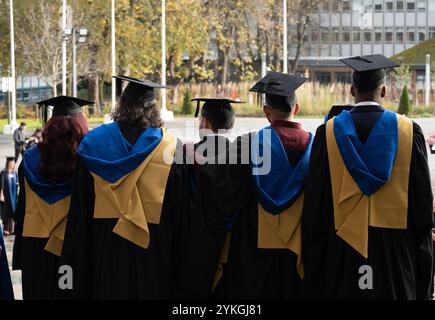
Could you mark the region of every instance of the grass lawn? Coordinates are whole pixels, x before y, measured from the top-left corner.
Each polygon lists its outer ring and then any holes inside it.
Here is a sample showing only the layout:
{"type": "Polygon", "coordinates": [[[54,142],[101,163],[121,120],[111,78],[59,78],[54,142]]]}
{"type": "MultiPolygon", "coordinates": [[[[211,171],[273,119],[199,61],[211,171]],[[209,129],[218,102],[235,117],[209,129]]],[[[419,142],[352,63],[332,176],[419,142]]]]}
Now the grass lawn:
{"type": "MultiPolygon", "coordinates": [[[[17,123],[25,122],[27,125],[27,130],[30,131],[37,128],[41,128],[42,124],[40,120],[32,119],[17,119],[17,123]]],[[[88,118],[88,123],[89,125],[94,127],[102,123],[103,122],[103,118],[88,118]]],[[[8,123],[8,119],[0,119],[0,132],[4,126],[8,123]]]]}

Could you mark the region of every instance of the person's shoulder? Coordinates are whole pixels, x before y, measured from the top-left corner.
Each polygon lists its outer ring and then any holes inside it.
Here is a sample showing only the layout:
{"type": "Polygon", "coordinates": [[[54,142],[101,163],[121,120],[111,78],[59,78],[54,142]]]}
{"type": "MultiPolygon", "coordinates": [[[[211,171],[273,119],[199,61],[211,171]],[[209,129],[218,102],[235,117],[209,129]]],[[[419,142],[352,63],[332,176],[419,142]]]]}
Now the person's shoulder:
{"type": "Polygon", "coordinates": [[[315,134],[315,139],[325,138],[326,134],[326,124],[324,123],[322,124],[318,127],[317,128],[315,134]]]}
{"type": "MultiPolygon", "coordinates": [[[[87,143],[90,139],[94,143],[96,138],[104,138],[109,130],[113,130],[115,123],[111,123],[109,124],[103,124],[90,130],[83,138],[82,140],[82,144],[87,143]]],[[[100,141],[104,141],[106,140],[102,140],[100,141]]]]}

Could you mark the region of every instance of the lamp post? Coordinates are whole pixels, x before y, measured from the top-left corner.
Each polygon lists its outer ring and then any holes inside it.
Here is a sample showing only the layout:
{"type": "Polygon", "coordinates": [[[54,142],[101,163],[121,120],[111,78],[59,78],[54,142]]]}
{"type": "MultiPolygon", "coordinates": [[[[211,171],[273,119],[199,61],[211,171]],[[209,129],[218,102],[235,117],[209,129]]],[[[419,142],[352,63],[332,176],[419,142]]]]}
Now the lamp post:
{"type": "MultiPolygon", "coordinates": [[[[66,95],[66,66],[67,62],[66,51],[66,40],[64,36],[62,43],[62,95],[66,95]]],[[[65,31],[67,27],[67,15],[66,0],[63,0],[62,9],[62,29],[65,33],[65,31]]]]}
{"type": "Polygon", "coordinates": [[[426,57],[425,79],[425,105],[428,107],[430,103],[430,95],[431,83],[431,79],[430,68],[431,58],[430,54],[427,54],[426,57]]]}
{"type": "Polygon", "coordinates": [[[8,91],[10,94],[11,99],[10,100],[11,109],[10,112],[10,123],[6,125],[3,129],[3,134],[12,134],[14,130],[18,127],[16,116],[16,89],[15,76],[16,78],[15,69],[15,53],[14,30],[14,17],[13,10],[14,6],[13,4],[13,0],[9,0],[10,8],[10,13],[9,11],[10,17],[10,48],[11,70],[11,76],[8,80],[8,91]]]}
{"type": "Polygon", "coordinates": [[[287,1],[283,0],[283,73],[288,73],[288,50],[287,45],[288,47],[287,40],[288,42],[287,35],[288,37],[287,26],[287,1]]]}
{"type": "MultiPolygon", "coordinates": [[[[162,52],[161,61],[161,79],[162,85],[166,86],[166,4],[165,6],[166,1],[162,0],[162,11],[161,42],[162,52]]],[[[166,90],[164,87],[161,91],[162,97],[162,101],[161,116],[164,121],[172,121],[174,118],[173,112],[167,110],[166,105],[166,90]]]]}
{"type": "Polygon", "coordinates": [[[112,77],[116,75],[116,42],[115,34],[116,36],[115,30],[116,32],[115,19],[115,0],[111,0],[111,57],[112,87],[111,93],[112,97],[112,104],[111,108],[112,114],[115,110],[116,104],[116,79],[112,77]]]}
{"type": "Polygon", "coordinates": [[[72,92],[73,97],[77,97],[77,56],[76,51],[77,53],[77,45],[85,43],[88,35],[88,30],[85,28],[80,28],[78,31],[78,40],[77,37],[77,31],[76,27],[71,29],[66,29],[64,32],[64,42],[68,41],[68,37],[71,36],[72,40],[73,52],[73,77],[72,81],[73,89],[72,87],[73,94],[72,92]]]}

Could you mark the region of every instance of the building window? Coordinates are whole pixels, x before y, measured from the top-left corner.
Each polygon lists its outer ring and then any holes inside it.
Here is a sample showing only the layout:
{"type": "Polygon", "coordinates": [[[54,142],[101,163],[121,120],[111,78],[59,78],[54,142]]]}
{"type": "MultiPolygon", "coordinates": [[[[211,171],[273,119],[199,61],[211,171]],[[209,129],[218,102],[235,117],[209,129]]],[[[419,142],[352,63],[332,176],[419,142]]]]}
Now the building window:
{"type": "Polygon", "coordinates": [[[350,31],[348,29],[344,29],[342,35],[342,41],[346,43],[349,43],[350,41],[350,31]]]}
{"type": "Polygon", "coordinates": [[[419,28],[418,35],[418,41],[421,42],[425,41],[426,39],[426,32],[425,28],[419,28]]]}
{"type": "Polygon", "coordinates": [[[415,2],[407,2],[407,11],[411,11],[411,12],[415,11],[415,2]]]}
{"type": "Polygon", "coordinates": [[[375,42],[378,43],[382,43],[382,30],[380,29],[376,29],[375,32],[375,42]]]}
{"type": "Polygon", "coordinates": [[[331,81],[331,74],[328,72],[317,72],[316,74],[316,78],[317,82],[321,83],[322,84],[330,83],[331,81]]]}
{"type": "Polygon", "coordinates": [[[321,6],[321,10],[324,11],[329,11],[329,1],[326,1],[322,3],[321,6]]]}
{"type": "Polygon", "coordinates": [[[399,44],[403,43],[404,39],[403,29],[401,28],[397,28],[396,31],[396,43],[400,43],[399,44]]]}
{"type": "Polygon", "coordinates": [[[435,1],[429,1],[429,12],[434,13],[435,13],[435,1]]]}
{"type": "Polygon", "coordinates": [[[319,42],[319,32],[315,31],[313,32],[311,32],[311,41],[315,43],[319,42]]]}
{"type": "Polygon", "coordinates": [[[372,33],[369,31],[365,31],[364,34],[364,42],[371,42],[372,40],[372,33]]]}
{"type": "Polygon", "coordinates": [[[412,43],[415,42],[415,29],[412,27],[408,27],[407,36],[407,42],[408,42],[412,43]]]}
{"type": "Polygon", "coordinates": [[[340,4],[339,1],[335,0],[334,0],[332,4],[332,9],[335,13],[336,12],[340,11],[339,4],[340,4]]]}
{"type": "Polygon", "coordinates": [[[387,43],[391,43],[393,40],[393,33],[392,28],[386,28],[385,35],[385,40],[387,43]]]}
{"type": "Polygon", "coordinates": [[[332,30],[332,34],[333,42],[335,43],[339,43],[340,41],[340,30],[337,28],[333,28],[332,30]]]}
{"type": "Polygon", "coordinates": [[[348,72],[338,72],[334,74],[336,75],[335,76],[336,82],[341,83],[350,83],[351,81],[351,74],[348,72]]]}
{"type": "Polygon", "coordinates": [[[346,12],[351,10],[351,7],[350,0],[346,0],[342,1],[342,11],[345,11],[346,12]]]}
{"type": "Polygon", "coordinates": [[[426,12],[426,0],[419,0],[418,5],[418,11],[421,12],[426,12]]]}
{"type": "Polygon", "coordinates": [[[359,43],[361,40],[361,34],[359,29],[355,29],[353,33],[353,42],[355,42],[359,43]]]}
{"type": "Polygon", "coordinates": [[[396,11],[403,11],[404,7],[404,1],[402,0],[397,0],[396,3],[396,11]]]}
{"type": "Polygon", "coordinates": [[[25,100],[29,100],[30,96],[30,92],[28,91],[23,91],[22,94],[22,99],[25,100]]]}
{"type": "Polygon", "coordinates": [[[322,34],[322,41],[323,43],[330,42],[331,38],[330,35],[331,35],[329,31],[323,31],[322,34]]]}
{"type": "Polygon", "coordinates": [[[365,12],[371,12],[373,8],[372,5],[372,1],[370,0],[364,0],[364,8],[365,12]]]}
{"type": "Polygon", "coordinates": [[[383,6],[383,0],[375,0],[374,3],[374,8],[376,12],[382,12],[383,6]]]}
{"type": "Polygon", "coordinates": [[[430,39],[435,38],[435,27],[430,27],[429,30],[429,37],[430,39]]]}
{"type": "Polygon", "coordinates": [[[392,12],[393,10],[393,1],[387,1],[386,4],[386,9],[388,12],[392,12]]]}

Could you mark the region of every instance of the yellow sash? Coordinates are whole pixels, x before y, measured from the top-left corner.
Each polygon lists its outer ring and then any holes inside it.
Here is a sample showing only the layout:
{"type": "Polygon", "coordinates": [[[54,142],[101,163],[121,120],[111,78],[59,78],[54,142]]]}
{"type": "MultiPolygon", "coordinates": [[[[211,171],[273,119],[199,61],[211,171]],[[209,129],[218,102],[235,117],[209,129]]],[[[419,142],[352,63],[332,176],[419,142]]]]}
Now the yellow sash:
{"type": "Polygon", "coordinates": [[[113,230],[113,232],[143,248],[148,248],[150,238],[149,234],[148,223],[159,225],[167,181],[175,152],[177,141],[175,137],[168,132],[166,128],[162,128],[163,137],[160,143],[136,169],[113,183],[109,183],[97,175],[92,173],[94,179],[95,193],[94,219],[118,218],[118,221],[113,230]],[[169,155],[171,159],[165,159],[169,155]]]}
{"type": "Polygon", "coordinates": [[[397,115],[398,125],[398,149],[389,181],[373,194],[368,197],[362,193],[345,166],[336,142],[333,129],[334,119],[329,120],[326,126],[326,133],[328,156],[331,178],[334,212],[335,228],[338,235],[364,257],[368,258],[368,226],[395,229],[407,229],[408,187],[413,137],[413,126],[411,120],[403,116],[397,115]]]}
{"type": "Polygon", "coordinates": [[[49,238],[49,239],[44,249],[58,256],[60,256],[62,249],[71,197],[68,196],[52,204],[49,204],[40,198],[30,187],[26,179],[25,180],[26,206],[25,211],[25,215],[22,235],[25,237],[44,238],[49,238]]]}
{"type": "Polygon", "coordinates": [[[220,256],[217,270],[214,279],[211,292],[212,291],[213,292],[222,277],[223,273],[223,264],[224,264],[228,263],[228,258],[229,250],[231,239],[231,232],[228,232],[225,239],[221,252],[220,256]]]}
{"type": "Polygon", "coordinates": [[[260,204],[258,206],[258,248],[267,249],[289,249],[297,255],[297,269],[300,277],[304,278],[304,269],[302,256],[301,235],[301,220],[304,197],[303,192],[297,199],[291,207],[276,215],[271,215],[264,210],[260,204]]]}

